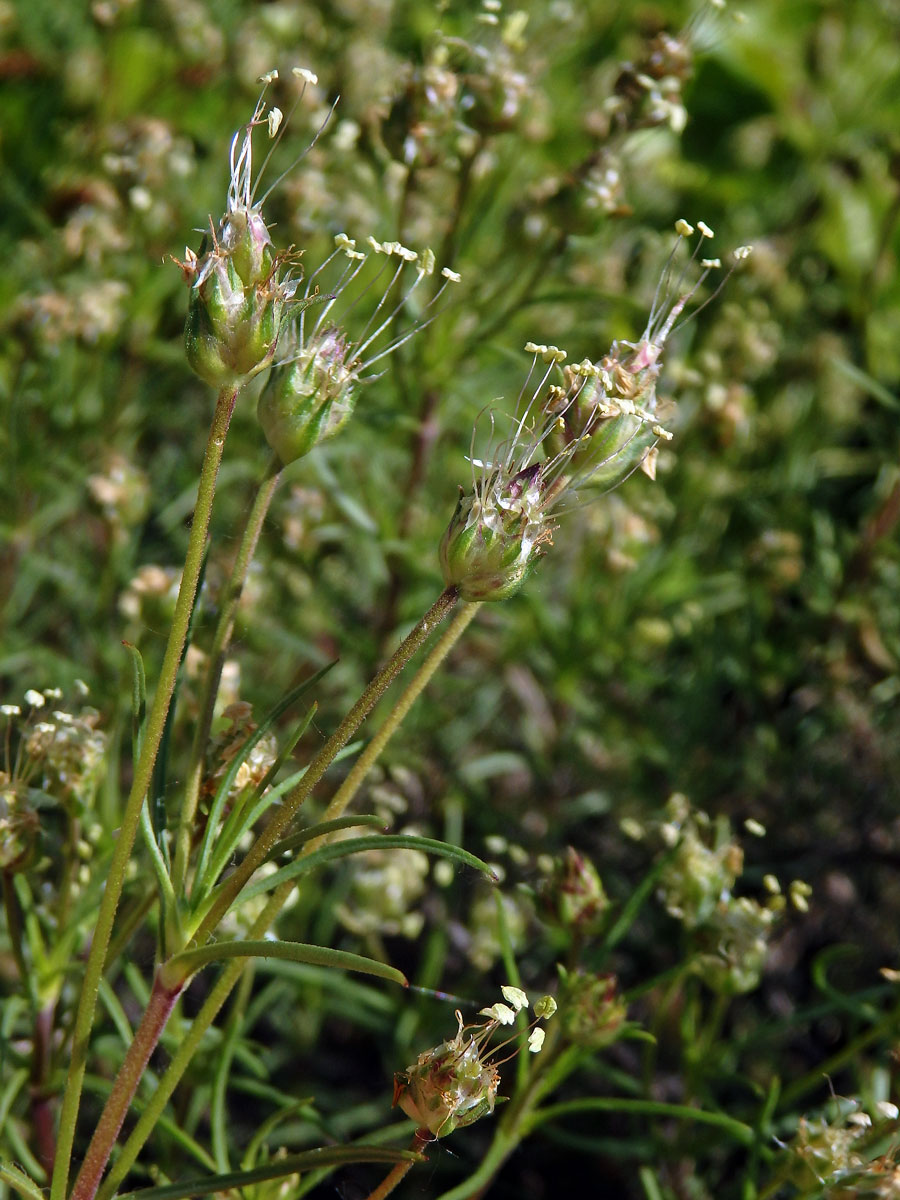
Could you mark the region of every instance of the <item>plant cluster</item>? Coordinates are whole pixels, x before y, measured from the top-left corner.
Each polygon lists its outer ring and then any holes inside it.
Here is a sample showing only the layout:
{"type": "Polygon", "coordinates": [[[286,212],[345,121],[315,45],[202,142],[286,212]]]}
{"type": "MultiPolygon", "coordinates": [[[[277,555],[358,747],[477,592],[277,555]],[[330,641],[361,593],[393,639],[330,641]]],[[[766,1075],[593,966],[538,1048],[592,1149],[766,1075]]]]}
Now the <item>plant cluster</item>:
{"type": "Polygon", "coordinates": [[[11,252],[0,290],[0,391],[4,404],[4,633],[0,648],[0,1198],[243,1195],[261,1200],[323,1193],[545,1196],[552,1183],[647,1199],[899,1196],[896,981],[900,653],[896,388],[900,375],[896,14],[889,3],[807,6],[658,3],[614,12],[592,0],[233,3],[220,13],[197,0],[96,0],[84,8],[4,4],[3,186],[11,252]]]}

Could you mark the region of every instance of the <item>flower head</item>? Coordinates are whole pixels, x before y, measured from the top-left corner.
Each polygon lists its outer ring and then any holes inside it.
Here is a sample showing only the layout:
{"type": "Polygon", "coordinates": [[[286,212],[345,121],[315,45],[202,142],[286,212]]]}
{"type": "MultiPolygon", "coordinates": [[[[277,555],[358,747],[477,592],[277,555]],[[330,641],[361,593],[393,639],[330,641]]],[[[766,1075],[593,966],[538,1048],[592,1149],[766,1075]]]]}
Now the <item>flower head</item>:
{"type": "MultiPolygon", "coordinates": [[[[660,424],[656,388],[664,348],[681,315],[718,260],[700,259],[700,276],[687,288],[685,283],[711,230],[701,222],[699,241],[687,264],[676,273],[677,242],[663,271],[644,332],[638,342],[615,342],[601,359],[563,367],[567,354],[556,347],[529,342],[525,348],[535,356],[522,395],[526,395],[539,361],[547,365],[515,425],[512,436],[485,459],[471,458],[473,472],[471,492],[462,494],[441,543],[440,556],[446,584],[456,587],[465,601],[500,600],[516,592],[551,541],[554,528],[550,514],[568,492],[589,486],[610,491],[640,467],[654,479],[657,444],[673,436],[660,424]],[[562,374],[562,385],[548,382],[554,370],[562,374]]],[[[680,240],[695,233],[691,226],[681,220],[675,227],[680,240]]],[[[746,256],[743,248],[735,253],[736,260],[746,256]]]]}
{"type": "MultiPolygon", "coordinates": [[[[498,1003],[480,1012],[485,1021],[466,1026],[457,1010],[458,1031],[451,1039],[419,1055],[415,1064],[395,1076],[394,1103],[435,1137],[442,1137],[493,1112],[500,1083],[497,1054],[509,1045],[516,1035],[489,1050],[488,1043],[499,1026],[514,1024],[517,1013],[528,1007],[528,998],[520,988],[508,986],[501,989],[507,1003],[498,1003]]],[[[527,1044],[530,1053],[539,1053],[544,1039],[544,1031],[537,1028],[539,1022],[552,1016],[556,1006],[551,997],[544,997],[534,1005],[535,1019],[528,1028],[527,1044]]]]}
{"type": "Polygon", "coordinates": [[[380,243],[370,237],[368,253],[356,249],[357,243],[344,234],[338,234],[332,254],[309,277],[297,304],[298,314],[285,335],[283,349],[260,397],[258,415],[265,437],[284,466],[307,454],[317,443],[333,436],[343,427],[355,408],[359,385],[374,376],[366,374],[374,364],[394,351],[433,319],[433,307],[451,278],[445,271],[443,284],[411,325],[396,332],[397,321],[410,304],[422,280],[434,272],[434,256],[429,249],[420,254],[396,242],[380,243]],[[372,311],[355,339],[345,329],[346,319],[365,297],[379,296],[372,311]],[[371,259],[383,260],[372,275],[371,259]],[[329,275],[337,267],[337,279],[329,275]]]}
{"type": "Polygon", "coordinates": [[[272,363],[287,303],[293,298],[299,281],[281,269],[292,261],[291,251],[276,253],[261,208],[269,192],[257,199],[257,191],[269,156],[254,181],[253,166],[253,133],[258,126],[266,126],[274,146],[285,128],[280,109],[266,111],[265,93],[278,74],[272,71],[262,78],[263,88],[253,114],[242,135],[234,135],[230,156],[230,176],[225,213],[216,226],[210,219],[210,229],[198,255],[189,249],[181,266],[186,280],[191,283],[191,299],[185,329],[185,343],[189,364],[200,377],[215,387],[241,384],[272,363]]]}

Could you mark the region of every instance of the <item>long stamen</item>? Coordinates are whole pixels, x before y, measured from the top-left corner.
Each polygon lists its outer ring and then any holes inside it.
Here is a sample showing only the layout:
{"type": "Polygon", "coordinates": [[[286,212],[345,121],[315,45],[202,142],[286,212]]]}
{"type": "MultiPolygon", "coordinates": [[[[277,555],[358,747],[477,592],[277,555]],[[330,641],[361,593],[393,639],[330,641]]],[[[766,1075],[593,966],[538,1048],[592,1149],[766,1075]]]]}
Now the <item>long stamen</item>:
{"type": "Polygon", "coordinates": [[[269,187],[256,204],[260,208],[264,205],[270,195],[281,183],[299,164],[314,147],[330,121],[341,96],[337,96],[306,149],[283,171],[269,187]]]}

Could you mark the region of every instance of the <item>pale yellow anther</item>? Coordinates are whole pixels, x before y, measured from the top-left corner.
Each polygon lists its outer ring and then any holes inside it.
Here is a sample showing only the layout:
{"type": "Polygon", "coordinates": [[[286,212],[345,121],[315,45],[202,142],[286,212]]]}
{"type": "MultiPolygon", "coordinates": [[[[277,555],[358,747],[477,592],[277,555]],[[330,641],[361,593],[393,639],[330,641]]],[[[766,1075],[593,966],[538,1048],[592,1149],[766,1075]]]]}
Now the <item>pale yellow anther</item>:
{"type": "Polygon", "coordinates": [[[492,1020],[505,1025],[507,1024],[512,1025],[515,1021],[516,1013],[512,1008],[502,1003],[497,1003],[490,1007],[480,1010],[479,1015],[485,1016],[492,1020]]]}
{"type": "Polygon", "coordinates": [[[306,68],[298,67],[292,68],[292,74],[307,84],[314,85],[318,84],[318,78],[315,73],[306,68]]]}
{"type": "Polygon", "coordinates": [[[435,256],[433,252],[430,248],[425,248],[419,257],[419,272],[424,275],[429,276],[433,273],[435,266],[435,256]]]}
{"type": "Polygon", "coordinates": [[[449,282],[459,283],[461,280],[461,275],[458,273],[453,271],[446,267],[444,267],[441,272],[442,277],[446,278],[449,282]]]}
{"type": "Polygon", "coordinates": [[[523,36],[529,18],[527,13],[522,10],[517,10],[507,18],[501,35],[504,44],[514,50],[519,51],[525,48],[525,42],[523,36]]]}
{"type": "Polygon", "coordinates": [[[502,985],[501,992],[504,998],[517,1012],[528,1007],[529,1001],[526,993],[520,988],[510,985],[502,985]]]}
{"type": "Polygon", "coordinates": [[[259,82],[268,85],[277,80],[279,76],[277,69],[272,69],[259,77],[259,82]]]}
{"type": "Polygon", "coordinates": [[[694,228],[685,219],[681,218],[675,222],[675,230],[678,235],[682,237],[690,237],[694,232],[694,228]]]}
{"type": "Polygon", "coordinates": [[[748,245],[744,245],[736,248],[733,252],[733,256],[736,261],[742,261],[748,258],[752,252],[752,246],[748,245]]]}
{"type": "Polygon", "coordinates": [[[721,268],[721,260],[718,258],[709,258],[707,259],[702,259],[700,264],[703,269],[716,269],[721,268]]]}
{"type": "Polygon", "coordinates": [[[267,115],[268,131],[270,138],[274,138],[277,134],[278,130],[282,123],[284,115],[281,109],[277,107],[273,107],[267,115]]]}
{"type": "Polygon", "coordinates": [[[703,238],[714,238],[714,231],[703,221],[697,221],[697,229],[703,238]]]}

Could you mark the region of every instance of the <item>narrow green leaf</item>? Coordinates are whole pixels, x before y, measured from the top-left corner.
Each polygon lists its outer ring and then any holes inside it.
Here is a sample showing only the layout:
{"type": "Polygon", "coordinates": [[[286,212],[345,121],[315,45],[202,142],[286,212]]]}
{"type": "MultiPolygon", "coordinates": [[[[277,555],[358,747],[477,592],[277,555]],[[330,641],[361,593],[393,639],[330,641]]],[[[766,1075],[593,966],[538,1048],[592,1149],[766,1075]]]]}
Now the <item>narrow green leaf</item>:
{"type": "Polygon", "coordinates": [[[132,662],[132,757],[135,764],[140,753],[144,725],[146,717],[146,677],[142,657],[137,647],[130,643],[123,643],[131,656],[132,662]]]}
{"type": "Polygon", "coordinates": [[[494,878],[489,864],[460,848],[438,840],[411,835],[379,835],[348,839],[322,847],[291,864],[245,888],[241,895],[241,901],[262,894],[323,864],[352,854],[371,850],[400,849],[413,849],[451,859],[494,878]]]}
{"type": "Polygon", "coordinates": [[[45,1200],[41,1189],[26,1175],[10,1163],[2,1162],[0,1166],[0,1179],[16,1190],[21,1195],[27,1197],[31,1200],[45,1200]]]}
{"type": "Polygon", "coordinates": [[[878,381],[849,361],[834,355],[829,361],[857,386],[883,406],[894,411],[900,410],[900,399],[878,381]]]}
{"type": "Polygon", "coordinates": [[[243,1157],[241,1165],[243,1169],[252,1169],[261,1148],[278,1127],[297,1116],[307,1115],[312,1119],[315,1114],[312,1108],[312,1096],[288,1103],[285,1107],[269,1115],[256,1130],[251,1138],[243,1157]]]}
{"type": "MultiPolygon", "coordinates": [[[[285,1157],[256,1168],[212,1176],[119,1194],[118,1200],[185,1200],[190,1197],[205,1196],[263,1181],[281,1178],[319,1168],[340,1166],[358,1163],[374,1163],[391,1166],[405,1161],[424,1162],[424,1156],[411,1151],[389,1149],[376,1146],[357,1145],[345,1147],[329,1147],[307,1151],[285,1157]]],[[[38,1191],[35,1200],[43,1200],[38,1191]]]]}
{"type": "Polygon", "coordinates": [[[285,695],[261,723],[257,730],[244,744],[231,763],[220,783],[212,803],[197,864],[196,878],[202,881],[207,880],[209,865],[227,797],[242,764],[261,739],[267,735],[284,712],[295,704],[300,697],[319,682],[336,664],[330,663],[285,695]]]}
{"type": "Polygon", "coordinates": [[[189,976],[210,963],[237,957],[281,958],[296,962],[356,971],[373,975],[408,986],[408,981],[402,972],[382,962],[351,953],[309,944],[264,939],[213,943],[174,955],[162,968],[175,980],[186,970],[189,976]]]}
{"type": "Polygon", "coordinates": [[[672,1118],[695,1122],[712,1126],[729,1135],[744,1146],[751,1146],[756,1138],[755,1132],[751,1127],[724,1114],[682,1105],[639,1099],[612,1097],[595,1097],[565,1102],[539,1109],[526,1121],[529,1132],[540,1125],[557,1118],[585,1112],[630,1113],[653,1117],[672,1118]]]}
{"type": "MultiPolygon", "coordinates": [[[[200,1166],[212,1171],[216,1170],[215,1160],[194,1138],[190,1136],[178,1121],[164,1114],[158,1117],[156,1124],[172,1141],[198,1162],[200,1166]]],[[[111,1081],[89,1074],[85,1076],[85,1087],[99,1096],[108,1097],[112,1087],[111,1081]]],[[[132,1102],[132,1109],[138,1116],[146,1110],[151,1088],[146,1096],[137,1093],[132,1102]]]]}
{"type": "MultiPolygon", "coordinates": [[[[166,835],[168,822],[166,807],[166,796],[169,761],[173,728],[178,705],[180,691],[184,676],[184,663],[192,643],[196,620],[200,606],[208,560],[208,543],[201,564],[181,655],[152,773],[151,780],[146,800],[152,831],[167,879],[171,870],[168,842],[166,835]]],[[[163,893],[165,889],[158,868],[157,873],[163,893]]]]}
{"type": "Polygon", "coordinates": [[[269,855],[270,859],[278,858],[281,854],[290,852],[317,838],[339,830],[363,826],[384,827],[384,819],[374,814],[365,814],[348,817],[342,817],[327,821],[320,822],[282,840],[274,845],[269,855]]]}

